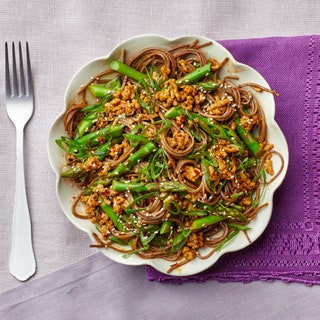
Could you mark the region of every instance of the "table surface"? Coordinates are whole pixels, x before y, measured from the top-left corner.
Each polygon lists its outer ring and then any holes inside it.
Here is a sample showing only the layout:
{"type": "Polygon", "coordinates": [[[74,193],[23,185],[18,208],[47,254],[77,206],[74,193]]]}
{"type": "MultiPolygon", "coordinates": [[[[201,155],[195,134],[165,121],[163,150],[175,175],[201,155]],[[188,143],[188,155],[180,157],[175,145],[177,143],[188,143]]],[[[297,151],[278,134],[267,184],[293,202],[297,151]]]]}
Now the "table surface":
{"type": "MultiPolygon", "coordinates": [[[[37,272],[30,282],[85,258],[97,251],[88,247],[88,237],[68,222],[61,211],[55,193],[55,176],[49,164],[46,147],[48,130],[51,124],[63,108],[64,91],[71,77],[80,66],[92,59],[106,54],[118,43],[132,36],[147,33],[152,33],[173,37],[187,34],[202,35],[216,40],[318,34],[320,30],[320,2],[316,0],[302,2],[297,0],[277,1],[231,1],[193,0],[175,1],[169,0],[155,1],[151,0],[111,1],[107,0],[87,1],[60,1],[56,0],[40,1],[28,0],[24,1],[7,0],[2,1],[0,25],[0,42],[4,49],[4,41],[29,41],[34,78],[36,110],[25,132],[25,161],[28,196],[32,217],[34,246],[37,262],[37,272]]],[[[130,267],[119,265],[119,273],[133,268],[134,282],[128,282],[128,291],[139,282],[141,292],[152,294],[154,300],[168,305],[172,311],[179,311],[179,318],[188,318],[188,313],[172,303],[172,297],[188,302],[189,308],[206,307],[198,311],[199,316],[208,315],[231,317],[233,307],[238,319],[254,319],[258,313],[262,319],[271,319],[278,315],[283,319],[315,319],[320,311],[318,300],[320,287],[293,283],[255,281],[249,284],[208,282],[201,284],[187,284],[175,286],[146,281],[144,267],[130,267]],[[210,298],[211,303],[202,303],[210,298]]],[[[9,274],[8,264],[11,241],[11,223],[14,194],[15,163],[14,159],[15,145],[14,129],[7,117],[4,105],[4,74],[0,73],[0,99],[2,103],[0,110],[0,175],[0,197],[2,220],[0,247],[0,293],[19,286],[24,285],[9,274]]],[[[4,70],[4,55],[0,54],[0,70],[4,70]]],[[[122,297],[114,297],[118,303],[122,297]]]]}

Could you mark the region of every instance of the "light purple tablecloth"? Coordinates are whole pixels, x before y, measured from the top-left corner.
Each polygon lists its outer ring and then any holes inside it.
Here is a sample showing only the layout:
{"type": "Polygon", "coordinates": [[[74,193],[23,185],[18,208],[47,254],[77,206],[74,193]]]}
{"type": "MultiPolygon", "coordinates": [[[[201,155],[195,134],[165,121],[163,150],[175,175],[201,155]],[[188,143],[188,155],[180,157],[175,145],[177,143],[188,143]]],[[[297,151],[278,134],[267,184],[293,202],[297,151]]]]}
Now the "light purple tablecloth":
{"type": "MultiPolygon", "coordinates": [[[[244,39],[319,34],[320,26],[319,14],[320,4],[319,0],[245,1],[185,0],[181,1],[163,0],[122,0],[68,1],[2,0],[1,5],[0,34],[0,97],[2,104],[0,111],[0,194],[1,212],[0,251],[0,319],[122,319],[205,318],[242,319],[282,319],[317,319],[320,312],[319,302],[320,286],[306,286],[300,283],[253,281],[249,283],[207,281],[203,283],[186,283],[177,286],[147,280],[145,267],[128,267],[111,262],[94,249],[90,249],[88,237],[68,222],[60,209],[55,194],[55,178],[48,161],[46,151],[47,134],[50,125],[63,108],[63,96],[66,85],[77,69],[90,60],[106,54],[118,43],[132,36],[145,33],[156,33],[172,38],[188,34],[205,36],[216,40],[231,39],[244,39]],[[26,177],[33,229],[33,238],[38,270],[34,277],[23,284],[9,274],[8,268],[11,240],[11,222],[14,193],[14,150],[15,140],[13,127],[6,115],[4,104],[4,41],[29,41],[36,94],[36,111],[25,132],[25,153],[26,177]]],[[[252,50],[245,52],[242,48],[249,42],[224,42],[241,62],[250,62],[252,50]]],[[[302,73],[297,75],[297,81],[306,76],[306,69],[300,65],[288,63],[286,70],[281,69],[277,72],[295,73],[302,68],[302,73]]],[[[277,116],[287,116],[291,101],[280,100],[288,93],[285,89],[277,103],[287,111],[277,111],[277,116]]],[[[297,191],[297,180],[288,179],[285,183],[286,188],[297,191]]],[[[290,141],[296,137],[294,132],[288,132],[287,122],[281,124],[290,141]]],[[[289,170],[293,170],[304,162],[301,158],[295,163],[291,161],[289,170]]],[[[268,51],[269,55],[280,50],[275,42],[268,51]]],[[[318,226],[314,225],[312,230],[306,232],[305,244],[318,226]]],[[[300,145],[291,144],[291,153],[300,152],[300,145]]],[[[280,85],[276,77],[268,79],[273,87],[280,85]]],[[[302,60],[310,49],[298,51],[302,60]]],[[[281,188],[276,194],[278,205],[283,193],[281,188]]],[[[300,178],[305,170],[313,171],[313,167],[301,168],[300,178]]],[[[269,75],[267,63],[260,71],[269,75]]],[[[319,93],[310,91],[310,98],[315,97],[319,93]]],[[[306,206],[301,213],[313,212],[306,206]]],[[[294,99],[303,99],[298,94],[294,99]]],[[[233,261],[230,256],[224,261],[233,261]]],[[[306,100],[303,107],[311,103],[306,100]]],[[[305,65],[308,71],[312,65],[305,65]]],[[[304,202],[309,205],[307,197],[304,202]]]]}
{"type": "Polygon", "coordinates": [[[285,290],[275,283],[253,282],[249,284],[235,283],[226,284],[209,281],[200,284],[196,283],[185,283],[181,285],[173,285],[145,280],[145,268],[138,268],[119,265],[105,258],[102,254],[98,253],[90,256],[86,259],[50,274],[42,278],[31,281],[15,289],[6,292],[0,296],[0,320],[63,320],[114,319],[118,320],[135,319],[214,319],[218,318],[225,319],[247,319],[309,319],[318,319],[318,286],[308,287],[297,283],[285,284],[285,290]],[[263,291],[259,288],[263,284],[263,291]]]}

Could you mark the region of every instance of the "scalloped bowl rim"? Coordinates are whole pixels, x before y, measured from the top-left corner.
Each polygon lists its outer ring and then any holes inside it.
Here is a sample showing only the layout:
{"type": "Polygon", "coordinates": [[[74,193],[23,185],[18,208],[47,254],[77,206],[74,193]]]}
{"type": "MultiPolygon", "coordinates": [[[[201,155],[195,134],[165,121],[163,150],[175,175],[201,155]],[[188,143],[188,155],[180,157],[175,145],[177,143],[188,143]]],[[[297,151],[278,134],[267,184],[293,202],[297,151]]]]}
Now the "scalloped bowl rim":
{"type": "MultiPolygon", "coordinates": [[[[164,47],[179,43],[189,43],[196,38],[202,43],[212,40],[212,45],[203,49],[208,57],[214,57],[220,61],[228,55],[229,59],[226,73],[239,75],[241,82],[254,82],[270,88],[266,80],[255,70],[247,65],[237,62],[229,51],[216,41],[200,36],[185,36],[171,39],[156,34],[146,34],[127,39],[115,47],[108,56],[100,57],[90,61],[79,69],[71,79],[65,92],[64,101],[64,107],[61,113],[55,120],[49,130],[47,146],[49,161],[56,175],[56,192],[59,204],[66,217],[78,228],[87,233],[92,241],[94,241],[92,234],[96,227],[90,221],[77,218],[71,213],[72,197],[80,192],[71,182],[61,178],[60,173],[64,163],[64,154],[55,143],[55,139],[65,134],[62,118],[68,104],[74,97],[77,90],[93,75],[97,73],[106,66],[109,59],[118,57],[121,50],[125,48],[128,56],[140,49],[153,46],[164,47]]],[[[284,135],[274,118],[275,112],[275,102],[272,94],[264,92],[257,94],[253,93],[261,104],[266,116],[268,128],[268,140],[274,144],[276,150],[280,151],[285,161],[282,172],[273,183],[267,186],[262,201],[269,205],[260,211],[256,219],[250,222],[248,234],[251,240],[250,244],[242,231],[219,251],[215,253],[209,258],[204,260],[197,258],[171,272],[171,276],[190,276],[201,272],[214,265],[224,254],[241,250],[257,240],[264,231],[269,223],[272,214],[274,193],[284,180],[287,171],[289,158],[288,146],[284,135]]],[[[172,263],[159,258],[153,259],[143,259],[135,255],[125,259],[122,254],[111,249],[101,248],[100,251],[106,256],[116,262],[128,265],[150,265],[160,272],[165,273],[172,263]]],[[[275,168],[280,165],[275,158],[275,168]]]]}

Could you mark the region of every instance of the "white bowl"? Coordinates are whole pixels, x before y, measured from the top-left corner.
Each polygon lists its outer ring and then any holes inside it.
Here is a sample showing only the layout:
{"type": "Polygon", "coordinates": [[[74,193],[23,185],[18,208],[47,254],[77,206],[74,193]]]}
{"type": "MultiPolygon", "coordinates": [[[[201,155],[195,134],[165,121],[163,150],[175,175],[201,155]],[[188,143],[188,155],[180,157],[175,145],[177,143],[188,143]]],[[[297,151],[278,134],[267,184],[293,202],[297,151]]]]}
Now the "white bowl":
{"type": "MultiPolygon", "coordinates": [[[[212,41],[212,45],[202,49],[208,57],[214,57],[220,62],[226,57],[230,58],[227,67],[223,68],[226,74],[234,74],[240,77],[239,82],[253,82],[269,88],[268,83],[259,73],[252,68],[236,61],[228,50],[216,42],[209,39],[196,36],[187,36],[174,39],[170,39],[156,35],[143,35],[128,39],[113,49],[109,56],[98,58],[81,67],[71,80],[65,92],[65,105],[61,113],[54,122],[49,132],[48,145],[48,152],[51,165],[56,174],[56,191],[61,208],[68,219],[78,228],[87,233],[93,242],[92,232],[96,232],[95,225],[89,221],[77,218],[71,213],[71,205],[73,201],[73,197],[79,193],[77,187],[67,180],[60,177],[61,170],[65,164],[64,155],[54,141],[65,134],[63,123],[63,115],[70,100],[74,99],[79,88],[88,81],[91,77],[107,67],[107,61],[112,58],[118,58],[121,50],[126,49],[128,57],[132,54],[146,47],[165,47],[185,43],[190,43],[197,38],[201,43],[212,41]]],[[[281,184],[287,171],[289,154],[286,139],[274,118],[275,112],[275,104],[273,95],[266,92],[254,94],[264,110],[268,127],[268,141],[274,145],[274,149],[280,151],[284,159],[284,167],[281,173],[274,182],[268,185],[261,202],[270,204],[260,211],[256,219],[250,222],[248,234],[252,244],[263,232],[270,221],[273,207],[273,196],[275,191],[281,184]]],[[[213,254],[210,258],[203,260],[197,258],[170,273],[174,276],[186,276],[199,273],[214,265],[223,254],[240,250],[246,247],[250,244],[244,234],[241,232],[219,251],[213,254]]],[[[172,263],[159,258],[153,259],[143,259],[138,256],[133,255],[125,259],[122,254],[111,249],[101,248],[100,251],[109,258],[119,263],[130,265],[150,265],[162,273],[166,273],[172,263]]],[[[274,168],[276,172],[280,166],[280,160],[274,156],[274,168]]]]}

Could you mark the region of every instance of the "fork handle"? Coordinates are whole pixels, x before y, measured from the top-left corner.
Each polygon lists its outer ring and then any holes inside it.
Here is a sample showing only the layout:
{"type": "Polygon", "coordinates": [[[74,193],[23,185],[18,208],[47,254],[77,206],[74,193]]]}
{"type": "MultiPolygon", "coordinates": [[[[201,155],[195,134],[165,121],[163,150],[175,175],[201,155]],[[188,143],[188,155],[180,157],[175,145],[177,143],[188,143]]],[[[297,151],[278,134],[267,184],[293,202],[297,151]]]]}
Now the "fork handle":
{"type": "Polygon", "coordinates": [[[28,206],[25,183],[24,164],[23,139],[24,139],[23,129],[16,129],[16,189],[14,206],[12,230],[12,244],[9,265],[10,273],[20,281],[24,281],[31,277],[35,273],[36,265],[32,242],[32,235],[30,215],[28,206]]]}

